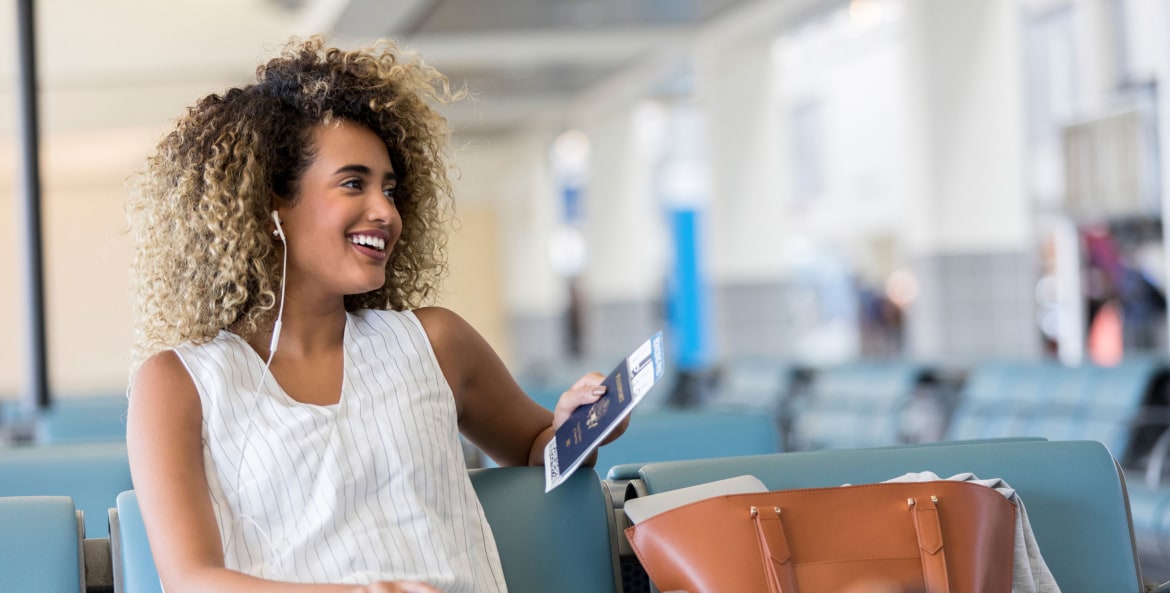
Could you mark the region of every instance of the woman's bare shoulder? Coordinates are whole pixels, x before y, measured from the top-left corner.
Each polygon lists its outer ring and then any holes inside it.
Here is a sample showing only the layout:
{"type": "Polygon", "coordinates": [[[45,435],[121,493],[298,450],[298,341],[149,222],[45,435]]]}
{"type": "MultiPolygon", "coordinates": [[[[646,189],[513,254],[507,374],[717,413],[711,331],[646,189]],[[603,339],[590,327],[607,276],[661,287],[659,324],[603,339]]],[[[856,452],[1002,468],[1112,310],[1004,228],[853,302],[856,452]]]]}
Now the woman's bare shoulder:
{"type": "Polygon", "coordinates": [[[466,329],[470,329],[470,326],[465,320],[452,310],[443,307],[435,306],[416,308],[412,312],[419,320],[429,334],[433,329],[437,331],[449,331],[452,329],[459,329],[459,326],[465,326],[466,329]]]}
{"type": "Polygon", "coordinates": [[[173,350],[164,350],[153,355],[144,361],[134,374],[131,392],[132,399],[135,395],[155,393],[162,387],[168,387],[173,388],[185,385],[193,390],[194,386],[186,367],[177,352],[173,350]]]}
{"type": "Polygon", "coordinates": [[[177,416],[203,415],[196,386],[179,354],[173,350],[165,350],[151,356],[137,369],[132,380],[130,392],[130,404],[131,416],[149,416],[152,422],[160,420],[162,416],[177,416]]]}

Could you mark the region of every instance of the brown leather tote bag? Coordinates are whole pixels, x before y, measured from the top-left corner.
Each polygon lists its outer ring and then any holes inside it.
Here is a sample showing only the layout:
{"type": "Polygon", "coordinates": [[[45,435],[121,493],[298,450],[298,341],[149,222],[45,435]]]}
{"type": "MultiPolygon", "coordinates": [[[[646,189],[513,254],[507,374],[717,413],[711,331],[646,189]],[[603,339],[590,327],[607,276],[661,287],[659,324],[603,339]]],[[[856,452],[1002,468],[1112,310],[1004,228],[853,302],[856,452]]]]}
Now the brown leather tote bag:
{"type": "Polygon", "coordinates": [[[838,593],[861,581],[898,583],[907,593],[1011,593],[1016,506],[999,493],[979,484],[951,481],[873,484],[719,496],[665,511],[627,529],[626,534],[653,583],[662,591],[684,590],[690,593],[838,593]]]}

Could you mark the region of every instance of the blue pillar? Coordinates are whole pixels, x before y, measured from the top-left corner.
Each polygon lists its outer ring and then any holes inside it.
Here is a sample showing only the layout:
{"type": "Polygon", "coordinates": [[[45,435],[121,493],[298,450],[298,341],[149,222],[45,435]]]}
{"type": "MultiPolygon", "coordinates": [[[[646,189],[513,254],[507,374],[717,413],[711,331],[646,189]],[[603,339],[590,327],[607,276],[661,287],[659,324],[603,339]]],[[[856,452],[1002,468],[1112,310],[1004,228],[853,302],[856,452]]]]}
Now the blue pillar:
{"type": "Polygon", "coordinates": [[[707,282],[701,266],[701,213],[698,209],[685,207],[669,210],[674,250],[673,266],[668,282],[668,316],[674,343],[673,350],[680,371],[704,370],[709,364],[709,303],[707,282]]]}

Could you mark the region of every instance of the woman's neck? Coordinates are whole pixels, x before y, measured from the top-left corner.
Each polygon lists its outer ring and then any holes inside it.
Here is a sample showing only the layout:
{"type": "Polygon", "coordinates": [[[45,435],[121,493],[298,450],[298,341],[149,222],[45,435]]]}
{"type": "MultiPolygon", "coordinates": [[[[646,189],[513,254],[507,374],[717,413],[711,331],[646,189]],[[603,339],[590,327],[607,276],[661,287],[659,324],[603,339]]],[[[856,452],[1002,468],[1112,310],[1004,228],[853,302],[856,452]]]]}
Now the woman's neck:
{"type": "MultiPolygon", "coordinates": [[[[282,358],[308,358],[320,352],[339,347],[343,341],[346,321],[346,312],[343,299],[339,299],[335,306],[323,307],[307,307],[300,305],[292,298],[287,298],[281,319],[281,326],[277,349],[282,358]]],[[[275,325],[275,318],[268,327],[245,339],[265,360],[272,354],[269,350],[275,325]]]]}

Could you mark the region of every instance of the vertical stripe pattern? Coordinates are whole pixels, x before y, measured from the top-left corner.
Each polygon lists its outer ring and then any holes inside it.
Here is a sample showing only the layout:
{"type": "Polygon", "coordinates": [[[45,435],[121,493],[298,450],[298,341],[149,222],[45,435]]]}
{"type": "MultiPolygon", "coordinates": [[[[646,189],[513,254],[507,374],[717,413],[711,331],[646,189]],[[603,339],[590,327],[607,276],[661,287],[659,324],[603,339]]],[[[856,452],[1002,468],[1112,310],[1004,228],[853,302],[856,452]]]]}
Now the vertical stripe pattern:
{"type": "Polygon", "coordinates": [[[367,583],[379,580],[423,580],[447,593],[505,593],[504,581],[494,540],[468,477],[459,437],[454,399],[420,323],[414,313],[366,310],[348,315],[344,341],[345,366],[339,403],[333,406],[306,405],[291,399],[270,375],[265,380],[264,362],[243,339],[225,330],[207,345],[184,345],[175,349],[194,381],[202,403],[204,458],[210,494],[221,534],[227,566],[255,576],[297,582],[367,583]]]}

